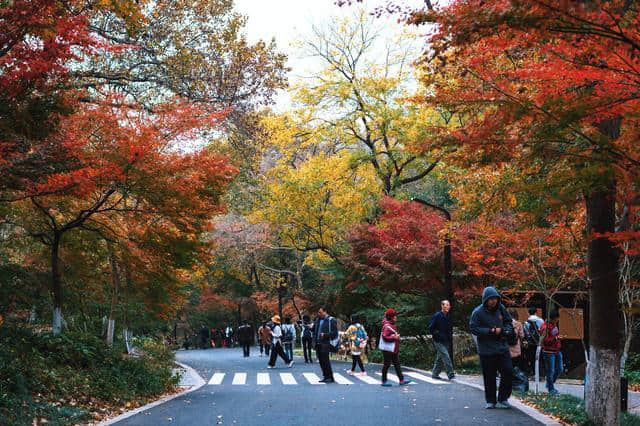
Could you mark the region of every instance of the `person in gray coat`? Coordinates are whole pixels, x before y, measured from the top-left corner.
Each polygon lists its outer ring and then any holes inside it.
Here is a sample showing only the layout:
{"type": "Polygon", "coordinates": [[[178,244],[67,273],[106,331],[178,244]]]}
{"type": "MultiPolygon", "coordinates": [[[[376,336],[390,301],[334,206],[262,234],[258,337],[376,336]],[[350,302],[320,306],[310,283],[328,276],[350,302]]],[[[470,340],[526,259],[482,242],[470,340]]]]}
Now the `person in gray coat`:
{"type": "Polygon", "coordinates": [[[512,380],[513,370],[507,338],[514,333],[511,317],[501,302],[501,296],[494,287],[486,287],[483,292],[482,299],[482,304],[475,308],[471,316],[469,324],[471,331],[477,338],[478,351],[483,374],[486,404],[486,409],[499,408],[510,408],[508,401],[512,391],[512,380]],[[496,380],[497,372],[500,372],[500,383],[496,402],[496,380]]]}

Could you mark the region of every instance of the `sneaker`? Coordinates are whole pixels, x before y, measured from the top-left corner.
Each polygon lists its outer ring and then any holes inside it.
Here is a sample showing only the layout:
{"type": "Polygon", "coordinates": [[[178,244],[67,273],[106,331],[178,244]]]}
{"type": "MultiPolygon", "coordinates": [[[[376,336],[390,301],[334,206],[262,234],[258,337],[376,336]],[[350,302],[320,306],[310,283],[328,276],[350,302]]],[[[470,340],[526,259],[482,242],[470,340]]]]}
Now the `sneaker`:
{"type": "Polygon", "coordinates": [[[432,378],[438,380],[442,380],[440,376],[438,375],[432,374],[432,378]]]}
{"type": "Polygon", "coordinates": [[[346,374],[350,375],[354,375],[354,372],[351,370],[345,370],[346,374]]]}
{"type": "Polygon", "coordinates": [[[501,401],[503,402],[498,402],[495,406],[495,408],[502,409],[511,409],[511,406],[508,401],[501,401]]]}
{"type": "Polygon", "coordinates": [[[456,376],[454,375],[456,374],[453,374],[449,376],[448,377],[449,380],[454,380],[456,376]]]}
{"type": "Polygon", "coordinates": [[[274,366],[268,365],[267,368],[269,369],[273,369],[276,367],[274,366]]]}
{"type": "Polygon", "coordinates": [[[405,379],[400,382],[399,381],[399,385],[404,386],[404,385],[408,385],[414,382],[410,379],[405,379]]]}
{"type": "Polygon", "coordinates": [[[494,409],[496,408],[496,404],[487,402],[485,405],[485,409],[494,409]]]}
{"type": "Polygon", "coordinates": [[[382,382],[381,385],[381,386],[386,387],[390,387],[393,385],[388,381],[384,381],[386,382],[382,382]]]}
{"type": "Polygon", "coordinates": [[[294,363],[293,359],[288,365],[289,368],[293,368],[292,367],[294,363]]]}
{"type": "Polygon", "coordinates": [[[357,374],[362,377],[364,376],[367,376],[367,373],[366,372],[362,372],[357,374]]]}

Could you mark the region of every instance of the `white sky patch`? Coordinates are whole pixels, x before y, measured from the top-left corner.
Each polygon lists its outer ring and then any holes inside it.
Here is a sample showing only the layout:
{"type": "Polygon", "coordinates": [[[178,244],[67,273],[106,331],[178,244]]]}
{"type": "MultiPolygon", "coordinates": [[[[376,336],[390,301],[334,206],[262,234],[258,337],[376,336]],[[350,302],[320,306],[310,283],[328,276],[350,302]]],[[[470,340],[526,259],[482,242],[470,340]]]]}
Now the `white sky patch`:
{"type": "MultiPolygon", "coordinates": [[[[311,70],[321,70],[325,65],[317,59],[301,56],[300,48],[296,46],[296,41],[309,35],[312,25],[321,26],[337,17],[344,17],[353,16],[361,5],[337,7],[334,0],[236,0],[236,10],[249,18],[245,28],[250,42],[254,42],[261,39],[267,41],[275,39],[279,50],[288,56],[288,65],[291,69],[290,82],[303,75],[308,75],[311,70]]],[[[397,22],[398,16],[382,16],[379,20],[392,31],[400,31],[405,25],[397,22]]],[[[281,91],[276,98],[276,110],[282,111],[290,105],[290,100],[286,91],[281,91]]],[[[371,11],[384,2],[370,0],[364,2],[364,7],[371,11]]],[[[402,3],[407,6],[420,7],[424,5],[423,0],[412,0],[402,3]]]]}

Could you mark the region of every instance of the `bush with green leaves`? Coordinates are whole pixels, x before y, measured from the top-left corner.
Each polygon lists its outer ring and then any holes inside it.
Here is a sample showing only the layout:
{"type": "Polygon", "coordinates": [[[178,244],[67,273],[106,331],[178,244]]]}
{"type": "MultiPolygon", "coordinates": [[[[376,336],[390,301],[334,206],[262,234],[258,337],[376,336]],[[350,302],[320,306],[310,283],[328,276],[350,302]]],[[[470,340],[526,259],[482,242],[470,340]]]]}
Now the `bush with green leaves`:
{"type": "Polygon", "coordinates": [[[159,395],[174,387],[178,382],[171,372],[174,365],[173,353],[160,344],[150,341],[142,342],[141,355],[136,357],[126,355],[122,346],[107,347],[98,337],[77,332],[70,332],[55,336],[48,334],[38,334],[25,327],[3,326],[0,330],[0,372],[0,418],[5,419],[11,424],[31,424],[31,420],[36,416],[48,418],[51,424],[72,424],[88,414],[82,407],[84,402],[96,399],[111,404],[122,404],[135,398],[159,395]],[[73,398],[78,406],[51,406],[52,401],[67,401],[73,398]]]}

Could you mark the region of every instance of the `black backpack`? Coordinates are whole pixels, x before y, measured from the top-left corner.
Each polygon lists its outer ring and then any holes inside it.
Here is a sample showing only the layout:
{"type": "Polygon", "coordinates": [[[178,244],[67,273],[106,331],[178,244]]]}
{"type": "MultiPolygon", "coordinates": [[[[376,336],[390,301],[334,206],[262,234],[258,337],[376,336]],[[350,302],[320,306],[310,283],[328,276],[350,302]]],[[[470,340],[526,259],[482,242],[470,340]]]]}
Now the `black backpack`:
{"type": "Polygon", "coordinates": [[[309,325],[304,325],[303,328],[302,337],[306,339],[311,339],[313,338],[311,328],[309,325]]]}
{"type": "Polygon", "coordinates": [[[527,342],[530,347],[536,347],[540,342],[540,333],[536,321],[532,320],[527,320],[528,326],[529,327],[525,327],[525,338],[527,342]]]}
{"type": "Polygon", "coordinates": [[[284,342],[288,343],[293,341],[293,334],[291,329],[291,325],[288,325],[286,329],[282,326],[281,327],[282,331],[283,329],[283,342],[284,342]]]}

